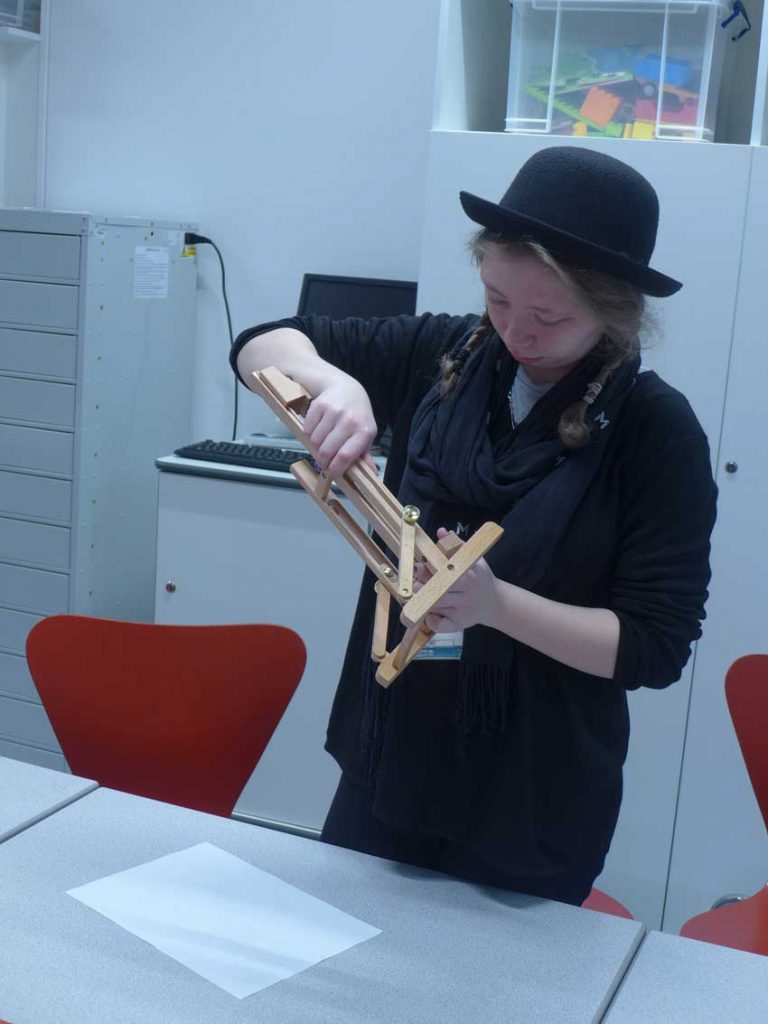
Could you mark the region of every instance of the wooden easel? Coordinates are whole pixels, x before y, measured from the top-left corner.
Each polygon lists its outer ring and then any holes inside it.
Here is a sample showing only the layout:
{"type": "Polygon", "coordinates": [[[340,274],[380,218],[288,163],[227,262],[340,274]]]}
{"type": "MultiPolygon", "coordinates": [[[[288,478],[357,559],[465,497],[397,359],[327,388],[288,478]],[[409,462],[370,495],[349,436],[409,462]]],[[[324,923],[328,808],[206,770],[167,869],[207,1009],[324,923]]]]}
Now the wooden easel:
{"type": "MultiPolygon", "coordinates": [[[[402,506],[365,461],[360,459],[344,473],[334,478],[337,485],[391,550],[398,553],[397,567],[340,502],[330,495],[332,479],[327,473],[317,473],[305,459],[298,459],[290,468],[291,473],[336,526],[377,578],[372,658],[379,663],[375,679],[387,688],[434,634],[424,623],[432,608],[445,594],[502,535],[502,527],[488,521],[465,543],[452,532],[435,544],[418,525],[419,510],[413,505],[402,506]],[[407,630],[401,641],[390,653],[386,651],[387,629],[392,597],[403,607],[399,618],[407,630]],[[417,594],[413,592],[414,569],[417,563],[427,566],[433,575],[417,594]]],[[[303,420],[312,398],[303,387],[272,366],[253,373],[254,389],[318,461],[319,455],[304,431],[303,420]]]]}

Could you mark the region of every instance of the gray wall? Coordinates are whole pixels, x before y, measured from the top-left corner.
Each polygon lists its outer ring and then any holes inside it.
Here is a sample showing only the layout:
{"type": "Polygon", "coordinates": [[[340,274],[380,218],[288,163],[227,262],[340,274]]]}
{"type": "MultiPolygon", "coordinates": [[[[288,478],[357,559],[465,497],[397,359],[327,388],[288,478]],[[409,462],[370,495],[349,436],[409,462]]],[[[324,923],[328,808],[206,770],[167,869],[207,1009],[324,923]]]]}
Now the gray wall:
{"type": "MultiPolygon", "coordinates": [[[[224,253],[235,331],[258,321],[294,312],[304,271],[415,279],[418,267],[438,20],[439,0],[227,0],[219,5],[203,0],[69,0],[52,4],[45,204],[53,208],[195,220],[224,253]]],[[[199,436],[227,436],[231,420],[232,386],[226,363],[228,341],[216,257],[209,246],[199,251],[200,279],[198,339],[190,339],[190,358],[197,351],[195,430],[199,436]]],[[[241,433],[276,422],[255,397],[246,396],[241,433]]]]}

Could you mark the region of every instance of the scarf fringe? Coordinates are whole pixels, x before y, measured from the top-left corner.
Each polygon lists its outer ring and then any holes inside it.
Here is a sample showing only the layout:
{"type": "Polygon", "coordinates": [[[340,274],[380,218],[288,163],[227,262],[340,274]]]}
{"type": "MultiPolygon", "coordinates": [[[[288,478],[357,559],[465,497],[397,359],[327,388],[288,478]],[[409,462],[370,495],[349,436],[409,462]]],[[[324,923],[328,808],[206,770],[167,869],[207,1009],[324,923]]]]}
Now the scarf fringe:
{"type": "MultiPolygon", "coordinates": [[[[460,736],[476,735],[498,735],[504,733],[510,718],[512,686],[512,668],[465,662],[460,664],[458,686],[454,710],[454,721],[457,732],[460,736]]],[[[366,764],[365,787],[372,801],[375,797],[378,771],[385,739],[391,692],[378,684],[375,679],[376,663],[368,659],[362,677],[360,732],[360,743],[366,764]]]]}
{"type": "Polygon", "coordinates": [[[361,713],[360,720],[360,742],[362,751],[366,759],[366,777],[365,786],[371,800],[375,798],[377,776],[386,732],[388,712],[390,700],[389,690],[379,685],[374,677],[378,666],[372,659],[366,659],[362,675],[361,713]]]}
{"type": "Polygon", "coordinates": [[[500,734],[505,731],[510,711],[510,698],[512,691],[512,674],[510,668],[462,661],[459,672],[459,682],[454,714],[455,725],[462,736],[477,733],[483,735],[500,734]]]}

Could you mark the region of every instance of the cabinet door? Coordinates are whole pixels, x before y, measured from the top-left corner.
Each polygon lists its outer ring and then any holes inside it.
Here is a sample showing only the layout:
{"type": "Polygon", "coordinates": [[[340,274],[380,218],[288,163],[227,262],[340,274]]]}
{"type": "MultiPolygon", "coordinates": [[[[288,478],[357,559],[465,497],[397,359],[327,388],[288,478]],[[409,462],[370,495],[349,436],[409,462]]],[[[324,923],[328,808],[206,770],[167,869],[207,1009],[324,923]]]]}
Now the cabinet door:
{"type": "Polygon", "coordinates": [[[744,766],[724,696],[724,678],[729,665],[741,655],[768,652],[768,549],[766,545],[765,510],[768,505],[768,478],[765,443],[768,420],[766,409],[768,294],[765,277],[768,260],[768,149],[751,149],[752,165],[732,354],[729,372],[718,472],[720,495],[713,549],[713,575],[707,620],[697,652],[664,929],[676,931],[687,918],[709,909],[718,897],[735,892],[751,894],[768,882],[768,837],[744,766]],[[724,471],[728,460],[738,464],[735,474],[724,471]]]}
{"type": "MultiPolygon", "coordinates": [[[[678,143],[590,140],[584,144],[627,161],[649,178],[660,196],[661,221],[653,265],[685,282],[681,293],[657,306],[664,337],[644,352],[644,362],[686,394],[709,437],[714,456],[720,432],[737,287],[750,158],[749,147],[687,146],[678,143]]],[[[599,885],[623,902],[649,927],[661,927],[684,743],[692,664],[680,681],[664,692],[639,691],[630,695],[632,733],[625,775],[625,793],[618,827],[599,885]]],[[[419,311],[466,313],[483,309],[480,280],[466,253],[466,241],[476,227],[464,214],[457,195],[463,189],[497,202],[522,163],[545,145],[563,145],[567,140],[545,140],[531,136],[462,132],[433,132],[431,138],[418,302],[419,311]]]]}
{"type": "Polygon", "coordinates": [[[300,686],[237,805],[236,811],[271,821],[320,829],[340,774],[335,763],[323,749],[329,712],[342,664],[362,573],[362,562],[305,493],[297,488],[160,472],[157,566],[156,622],[198,624],[247,622],[283,624],[297,631],[307,647],[307,666],[300,686]]]}

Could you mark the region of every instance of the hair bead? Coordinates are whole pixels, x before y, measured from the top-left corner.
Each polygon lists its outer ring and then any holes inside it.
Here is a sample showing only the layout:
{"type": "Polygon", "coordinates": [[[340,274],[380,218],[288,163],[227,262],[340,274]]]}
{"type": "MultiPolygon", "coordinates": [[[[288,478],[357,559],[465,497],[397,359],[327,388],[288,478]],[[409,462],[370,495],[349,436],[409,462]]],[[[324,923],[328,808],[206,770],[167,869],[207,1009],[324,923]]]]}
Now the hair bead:
{"type": "Polygon", "coordinates": [[[588,384],[583,400],[585,403],[591,406],[597,398],[603,389],[603,384],[597,381],[594,381],[588,384]]]}

